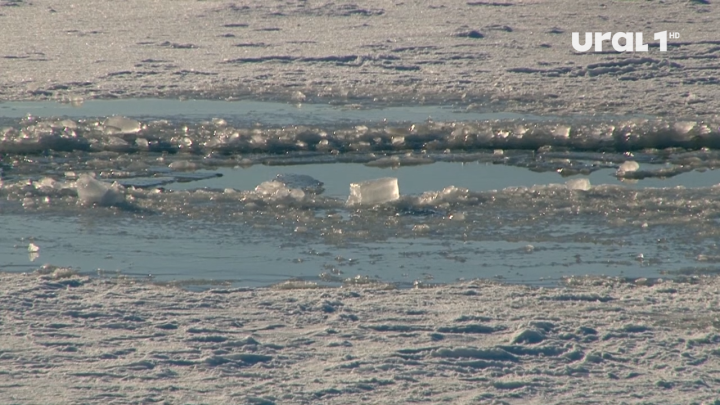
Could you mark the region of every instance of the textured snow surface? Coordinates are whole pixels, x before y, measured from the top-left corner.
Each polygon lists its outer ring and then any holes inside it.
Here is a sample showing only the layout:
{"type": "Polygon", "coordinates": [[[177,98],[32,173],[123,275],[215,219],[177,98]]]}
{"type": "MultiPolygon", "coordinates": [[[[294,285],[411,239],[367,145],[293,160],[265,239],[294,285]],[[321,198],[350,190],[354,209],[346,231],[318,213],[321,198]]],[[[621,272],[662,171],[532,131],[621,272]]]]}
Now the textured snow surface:
{"type": "MultiPolygon", "coordinates": [[[[52,0],[13,0],[0,2],[0,18],[0,100],[54,99],[76,104],[87,98],[187,96],[203,98],[232,97],[266,97],[306,103],[330,101],[345,103],[363,100],[383,102],[464,102],[475,108],[537,113],[640,113],[688,117],[716,115],[720,109],[717,74],[718,30],[720,15],[716,1],[667,0],[663,1],[524,0],[478,1],[429,0],[392,2],[381,0],[334,2],[324,0],[236,1],[148,0],[60,2],[52,0]],[[607,40],[603,53],[576,53],[571,46],[571,32],[642,32],[650,50],[646,53],[615,53],[607,40]],[[680,39],[668,39],[668,52],[660,52],[653,35],[658,32],[679,33],[680,39]]],[[[131,133],[138,127],[126,122],[107,126],[111,131],[131,133]]]]}
{"type": "Polygon", "coordinates": [[[720,381],[719,278],[700,278],[691,283],[661,282],[650,280],[569,279],[563,289],[541,289],[476,281],[430,289],[392,290],[360,285],[337,289],[287,289],[312,285],[287,283],[271,289],[217,289],[199,293],[117,279],[91,280],[57,270],[25,275],[0,273],[0,360],[0,387],[5,403],[103,404],[108,403],[324,403],[333,404],[444,403],[465,404],[671,403],[717,404],[720,381]]]}

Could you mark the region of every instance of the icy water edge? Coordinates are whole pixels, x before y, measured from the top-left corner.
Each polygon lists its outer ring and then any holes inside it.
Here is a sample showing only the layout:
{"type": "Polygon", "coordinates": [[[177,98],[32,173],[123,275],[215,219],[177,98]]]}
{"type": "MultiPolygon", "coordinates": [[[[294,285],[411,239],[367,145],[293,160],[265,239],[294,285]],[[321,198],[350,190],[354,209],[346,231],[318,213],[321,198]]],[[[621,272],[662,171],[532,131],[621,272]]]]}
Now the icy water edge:
{"type": "Polygon", "coordinates": [[[374,109],[360,106],[296,106],[278,103],[143,101],[91,101],[79,108],[43,103],[0,104],[2,173],[0,192],[0,270],[25,273],[47,263],[46,272],[59,266],[102,277],[124,276],[205,285],[211,280],[246,286],[262,286],[290,280],[324,284],[383,282],[405,287],[477,278],[493,278],[510,282],[553,285],[563,277],[592,274],[635,278],[682,277],[716,273],[719,178],[716,171],[718,134],[716,123],[645,118],[577,117],[573,118],[480,114],[457,108],[423,107],[374,109]],[[384,177],[398,178],[400,199],[375,206],[347,206],[349,184],[384,177]],[[109,184],[116,181],[123,201],[89,204],[78,195],[77,180],[88,173],[109,184]],[[267,189],[277,174],[305,175],[322,183],[321,191],[290,183],[267,189]]]}

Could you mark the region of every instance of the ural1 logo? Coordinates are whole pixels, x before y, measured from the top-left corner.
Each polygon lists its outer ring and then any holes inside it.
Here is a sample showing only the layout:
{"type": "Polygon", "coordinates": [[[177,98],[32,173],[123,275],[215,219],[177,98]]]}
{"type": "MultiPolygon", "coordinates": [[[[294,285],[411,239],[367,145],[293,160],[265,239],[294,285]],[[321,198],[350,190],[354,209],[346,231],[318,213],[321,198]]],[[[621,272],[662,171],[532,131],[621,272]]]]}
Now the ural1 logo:
{"type": "MultiPolygon", "coordinates": [[[[602,42],[610,39],[613,47],[617,52],[648,52],[648,45],[643,42],[643,33],[622,32],[618,32],[613,35],[609,32],[604,33],[598,32],[594,32],[595,44],[595,52],[602,52],[603,48],[602,42]],[[624,44],[620,44],[620,39],[624,39],[624,44]]],[[[572,32],[572,46],[578,52],[586,52],[592,47],[593,41],[593,33],[585,32],[585,43],[581,46],[578,32],[572,32]]],[[[663,31],[654,34],[654,39],[660,42],[660,52],[667,52],[667,42],[668,38],[675,39],[681,38],[679,32],[671,32],[663,31]]]]}

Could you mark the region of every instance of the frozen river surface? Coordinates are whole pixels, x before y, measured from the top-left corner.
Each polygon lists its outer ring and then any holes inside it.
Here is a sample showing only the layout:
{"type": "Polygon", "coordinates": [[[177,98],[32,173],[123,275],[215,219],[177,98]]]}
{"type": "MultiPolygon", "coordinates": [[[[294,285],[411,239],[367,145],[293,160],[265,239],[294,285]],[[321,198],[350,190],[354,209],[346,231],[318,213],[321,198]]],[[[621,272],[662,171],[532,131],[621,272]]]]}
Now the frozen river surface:
{"type": "Polygon", "coordinates": [[[25,273],[46,264],[102,277],[126,276],[194,285],[225,283],[244,286],[264,286],[290,280],[333,285],[362,282],[392,283],[402,287],[482,278],[554,286],[563,277],[592,274],[638,278],[687,277],[717,272],[720,176],[715,171],[720,154],[711,148],[719,141],[715,123],[638,118],[584,117],[569,118],[469,113],[458,107],[379,108],[244,102],[133,100],[88,102],[80,108],[47,103],[4,103],[0,107],[5,116],[0,141],[2,155],[0,269],[25,273]],[[394,197],[367,200],[373,204],[351,204],[350,184],[382,178],[398,179],[394,197]]]}

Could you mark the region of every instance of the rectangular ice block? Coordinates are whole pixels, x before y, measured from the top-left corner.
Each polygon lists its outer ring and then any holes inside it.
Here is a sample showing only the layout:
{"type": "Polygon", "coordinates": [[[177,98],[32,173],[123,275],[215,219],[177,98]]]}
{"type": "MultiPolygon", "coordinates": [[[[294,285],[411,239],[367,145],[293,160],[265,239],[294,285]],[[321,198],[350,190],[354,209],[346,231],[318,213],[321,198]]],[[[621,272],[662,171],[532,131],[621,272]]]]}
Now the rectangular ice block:
{"type": "Polygon", "coordinates": [[[347,201],[347,205],[375,205],[398,200],[400,196],[397,178],[382,178],[380,179],[370,180],[357,183],[350,183],[350,195],[347,201]]]}

